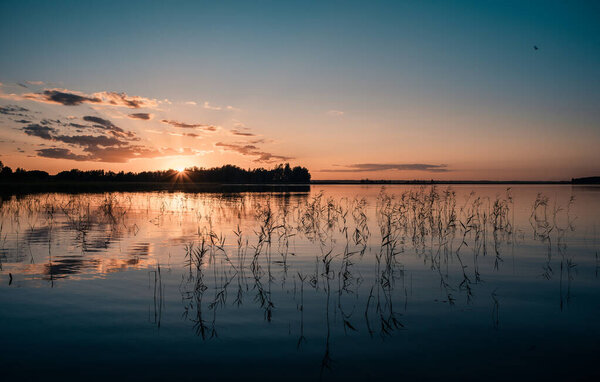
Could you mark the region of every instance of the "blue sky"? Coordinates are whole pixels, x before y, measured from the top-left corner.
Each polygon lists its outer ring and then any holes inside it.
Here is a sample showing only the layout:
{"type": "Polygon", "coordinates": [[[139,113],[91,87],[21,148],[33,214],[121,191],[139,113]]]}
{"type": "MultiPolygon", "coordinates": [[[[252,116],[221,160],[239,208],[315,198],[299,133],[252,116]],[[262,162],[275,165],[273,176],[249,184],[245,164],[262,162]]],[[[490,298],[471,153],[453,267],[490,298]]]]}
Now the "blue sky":
{"type": "MultiPolygon", "coordinates": [[[[356,169],[355,164],[401,164],[422,163],[447,165],[449,172],[436,172],[433,177],[470,178],[562,178],[598,171],[599,156],[594,148],[600,141],[600,4],[592,2],[515,1],[315,2],[268,1],[220,2],[3,1],[0,5],[0,80],[5,95],[32,91],[15,85],[27,81],[43,81],[34,91],[57,87],[87,94],[109,91],[173,102],[161,111],[171,119],[184,119],[216,124],[225,132],[243,125],[263,138],[261,150],[284,152],[294,161],[306,165],[321,178],[373,177],[392,178],[432,177],[429,173],[404,170],[345,171],[356,169]],[[223,114],[206,107],[196,111],[178,105],[186,102],[234,108],[223,114]]],[[[224,153],[207,138],[200,161],[210,166],[225,160],[249,167],[255,159],[242,153],[224,153]]],[[[124,164],[106,166],[153,167],[152,161],[133,160],[124,164]]],[[[23,160],[34,167],[36,154],[33,149],[23,149],[23,160]]],[[[63,104],[43,112],[58,116],[71,114],[63,104]]],[[[11,121],[5,119],[0,131],[11,130],[7,140],[17,139],[11,121]]],[[[143,128],[131,126],[143,140],[149,139],[143,128]]],[[[94,161],[74,163],[80,167],[99,167],[94,161]]],[[[181,158],[183,166],[197,163],[190,158],[181,158]]],[[[55,169],[66,164],[56,157],[55,169]]],[[[172,149],[188,143],[170,142],[172,149]]],[[[6,96],[1,105],[15,104],[6,96]]],[[[31,108],[36,102],[20,101],[31,108]]]]}

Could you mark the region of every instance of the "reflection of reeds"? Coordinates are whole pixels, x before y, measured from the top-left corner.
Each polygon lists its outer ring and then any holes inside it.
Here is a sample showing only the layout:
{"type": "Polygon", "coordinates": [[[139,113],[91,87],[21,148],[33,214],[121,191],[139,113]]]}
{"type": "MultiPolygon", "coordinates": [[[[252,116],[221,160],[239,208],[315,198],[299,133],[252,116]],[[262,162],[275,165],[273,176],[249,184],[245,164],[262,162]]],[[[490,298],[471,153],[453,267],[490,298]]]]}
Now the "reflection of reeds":
{"type": "MultiPolygon", "coordinates": [[[[172,224],[195,223],[182,240],[184,272],[180,286],[184,318],[190,322],[196,334],[204,339],[216,338],[220,312],[228,307],[254,303],[267,322],[276,321],[278,309],[287,306],[277,299],[291,295],[289,284],[299,282],[299,349],[306,341],[304,329],[305,302],[318,298],[325,299],[327,336],[321,369],[332,367],[331,353],[337,331],[349,336],[365,331],[372,336],[391,337],[405,326],[404,317],[397,311],[403,304],[407,315],[408,279],[413,273],[407,258],[409,252],[421,260],[439,282],[441,301],[449,305],[473,302],[487,272],[502,270],[507,245],[523,234],[516,225],[511,190],[490,199],[472,193],[459,201],[452,188],[420,187],[394,194],[383,188],[374,202],[361,199],[333,198],[324,193],[295,198],[273,195],[248,195],[197,197],[186,195],[154,195],[138,200],[115,194],[104,194],[93,197],[71,196],[56,201],[39,196],[0,205],[0,269],[5,268],[6,238],[9,232],[18,235],[11,253],[23,254],[28,234],[34,230],[48,229],[48,274],[51,281],[60,279],[51,250],[52,237],[59,228],[71,232],[84,257],[98,247],[92,234],[100,229],[107,233],[103,247],[108,248],[119,235],[137,235],[140,230],[133,213],[138,213],[156,229],[172,224]],[[298,251],[309,255],[296,257],[298,251]]],[[[573,197],[565,210],[552,204],[550,198],[539,194],[533,204],[529,220],[536,240],[547,249],[544,261],[544,278],[558,277],[560,260],[560,282],[561,303],[568,304],[577,266],[568,245],[576,217],[572,216],[573,197]],[[560,221],[566,213],[567,223],[560,221]]],[[[152,321],[160,326],[163,307],[162,268],[157,264],[154,274],[154,312],[152,321]]],[[[499,297],[492,292],[494,327],[499,327],[499,297]]],[[[596,278],[600,260],[596,251],[596,278]]]]}
{"type": "Polygon", "coordinates": [[[499,304],[498,295],[496,294],[496,290],[494,290],[491,294],[492,302],[493,300],[492,316],[493,328],[498,329],[500,325],[499,320],[499,304]]]}
{"type": "Polygon", "coordinates": [[[150,322],[157,326],[158,329],[160,329],[163,309],[164,297],[164,287],[162,283],[162,277],[160,264],[157,263],[156,270],[149,272],[154,275],[153,280],[153,315],[150,322]]]}
{"type": "MultiPolygon", "coordinates": [[[[370,244],[371,234],[366,209],[367,201],[326,198],[322,192],[298,205],[298,213],[291,216],[286,208],[276,209],[270,199],[264,199],[253,205],[255,223],[258,228],[254,230],[255,239],[251,240],[243,234],[239,224],[233,233],[236,239],[236,253],[233,257],[225,246],[225,236],[214,232],[211,221],[197,245],[189,244],[184,247],[188,271],[201,272],[202,259],[208,252],[210,260],[205,266],[212,268],[215,275],[215,296],[206,306],[214,312],[227,305],[227,288],[235,278],[237,287],[234,302],[239,307],[247,290],[254,290],[254,300],[263,311],[266,321],[272,320],[275,305],[271,291],[271,283],[275,280],[272,265],[280,263],[282,288],[289,268],[290,237],[301,235],[317,245],[319,250],[315,258],[314,272],[303,275],[299,273],[301,300],[299,307],[301,314],[301,330],[299,345],[305,340],[303,332],[304,284],[330,295],[332,281],[337,280],[337,310],[345,332],[359,330],[351,321],[343,305],[343,295],[359,294],[358,284],[361,279],[353,271],[356,255],[364,256],[370,244]],[[273,247],[281,254],[280,260],[272,260],[273,247]],[[251,254],[249,263],[245,261],[249,249],[251,254]],[[251,288],[244,287],[249,282],[251,288]]],[[[399,195],[388,194],[383,188],[377,199],[376,214],[379,229],[378,248],[375,252],[375,279],[366,303],[365,319],[369,333],[374,333],[373,327],[384,337],[391,334],[404,326],[394,308],[396,300],[403,295],[405,307],[409,295],[403,282],[398,296],[396,279],[405,277],[405,268],[400,260],[407,242],[411,242],[416,253],[425,256],[438,276],[448,304],[455,304],[454,291],[463,292],[468,303],[475,293],[474,286],[482,280],[478,257],[487,253],[488,230],[492,232],[494,255],[494,269],[498,269],[502,261],[501,246],[512,237],[515,230],[512,194],[508,188],[505,196],[498,196],[487,205],[481,197],[471,194],[458,209],[455,192],[449,189],[441,191],[433,187],[407,191],[399,195]],[[473,253],[472,268],[465,262],[464,251],[468,246],[473,253]],[[455,272],[460,276],[455,279],[449,267],[454,260],[458,266],[455,272]],[[378,324],[373,326],[371,316],[377,317],[378,324]]],[[[543,215],[544,198],[537,200],[537,220],[543,215]]],[[[324,365],[328,365],[329,350],[327,350],[324,365]]]]}

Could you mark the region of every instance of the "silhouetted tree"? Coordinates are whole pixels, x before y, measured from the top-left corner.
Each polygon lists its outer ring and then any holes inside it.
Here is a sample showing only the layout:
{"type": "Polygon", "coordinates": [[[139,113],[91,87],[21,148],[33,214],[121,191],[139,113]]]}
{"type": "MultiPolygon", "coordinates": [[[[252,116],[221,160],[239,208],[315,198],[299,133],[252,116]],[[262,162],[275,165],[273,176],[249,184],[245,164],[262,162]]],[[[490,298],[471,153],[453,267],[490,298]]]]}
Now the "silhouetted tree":
{"type": "Polygon", "coordinates": [[[187,182],[206,183],[251,184],[287,183],[285,184],[306,184],[310,182],[311,177],[308,169],[298,166],[292,168],[287,164],[279,165],[270,170],[259,168],[246,170],[233,165],[226,165],[209,169],[194,167],[186,169],[183,173],[173,170],[146,171],[137,173],[121,171],[117,173],[111,171],[97,170],[82,171],[78,169],[63,171],[53,176],[43,171],[29,171],[19,168],[13,173],[11,167],[1,166],[0,171],[0,179],[25,181],[34,180],[51,180],[77,182],[97,181],[106,182],[174,182],[183,183],[187,182]]]}

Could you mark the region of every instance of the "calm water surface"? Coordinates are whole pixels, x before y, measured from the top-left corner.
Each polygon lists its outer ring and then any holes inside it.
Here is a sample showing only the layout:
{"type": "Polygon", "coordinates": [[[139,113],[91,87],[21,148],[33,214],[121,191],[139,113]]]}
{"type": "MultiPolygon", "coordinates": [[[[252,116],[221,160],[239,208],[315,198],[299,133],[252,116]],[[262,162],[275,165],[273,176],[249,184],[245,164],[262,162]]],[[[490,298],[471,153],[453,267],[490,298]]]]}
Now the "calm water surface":
{"type": "Polygon", "coordinates": [[[181,193],[40,194],[4,200],[0,205],[0,374],[3,380],[235,380],[378,380],[385,378],[416,380],[596,380],[600,375],[598,356],[600,349],[600,187],[543,186],[466,186],[451,187],[369,186],[313,186],[310,193],[189,194],[181,193]]]}

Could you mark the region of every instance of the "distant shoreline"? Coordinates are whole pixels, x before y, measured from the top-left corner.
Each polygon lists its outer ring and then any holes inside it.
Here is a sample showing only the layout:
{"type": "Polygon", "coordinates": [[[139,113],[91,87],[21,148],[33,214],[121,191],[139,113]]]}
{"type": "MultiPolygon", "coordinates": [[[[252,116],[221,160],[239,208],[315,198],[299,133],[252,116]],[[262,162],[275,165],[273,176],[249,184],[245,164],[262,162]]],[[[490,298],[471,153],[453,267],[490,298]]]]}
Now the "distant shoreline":
{"type": "Polygon", "coordinates": [[[351,185],[361,184],[365,185],[374,184],[386,185],[384,184],[407,185],[488,185],[542,185],[546,184],[551,185],[566,185],[571,184],[580,185],[600,184],[600,177],[587,177],[583,178],[572,178],[571,180],[555,181],[529,181],[509,180],[505,181],[483,180],[371,180],[367,179],[357,180],[312,180],[310,184],[330,184],[351,185]]]}
{"type": "Polygon", "coordinates": [[[483,180],[479,181],[469,180],[447,181],[429,181],[415,180],[411,181],[403,180],[394,180],[390,181],[384,180],[373,181],[349,180],[313,180],[310,184],[317,185],[396,185],[488,185],[515,185],[524,184],[541,185],[546,184],[553,185],[585,184],[594,184],[592,183],[575,183],[571,181],[497,181],[483,180]]]}
{"type": "Polygon", "coordinates": [[[483,180],[477,181],[469,180],[447,181],[435,180],[431,181],[415,180],[318,180],[313,180],[309,183],[236,183],[164,182],[90,181],[62,181],[53,179],[32,181],[0,181],[0,195],[16,195],[46,193],[86,193],[109,192],[160,192],[223,193],[262,192],[309,192],[312,185],[316,186],[321,185],[596,185],[600,184],[600,177],[580,178],[569,181],[495,181],[483,180]]]}

